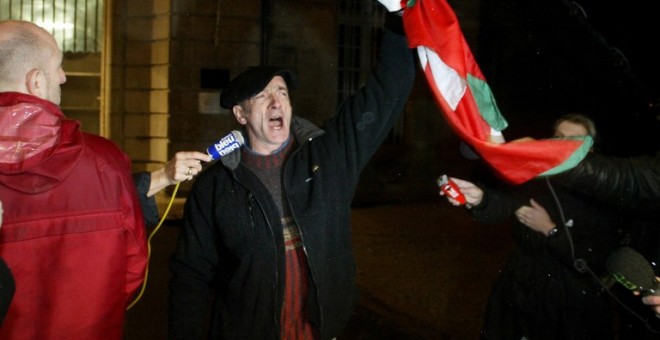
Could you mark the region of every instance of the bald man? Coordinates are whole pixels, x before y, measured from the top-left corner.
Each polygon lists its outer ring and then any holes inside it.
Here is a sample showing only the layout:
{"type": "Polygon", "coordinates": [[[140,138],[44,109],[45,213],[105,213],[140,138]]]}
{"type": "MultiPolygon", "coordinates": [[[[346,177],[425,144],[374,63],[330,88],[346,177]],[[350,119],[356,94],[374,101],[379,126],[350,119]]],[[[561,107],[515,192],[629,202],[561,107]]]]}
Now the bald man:
{"type": "Polygon", "coordinates": [[[143,281],[147,262],[147,246],[143,216],[131,174],[129,158],[111,141],[81,131],[79,122],[66,118],[60,110],[61,86],[67,81],[62,66],[63,55],[52,35],[33,23],[22,21],[0,21],[0,195],[4,210],[3,225],[0,231],[0,255],[12,270],[16,285],[15,294],[0,330],[0,339],[122,339],[125,309],[143,281]]]}

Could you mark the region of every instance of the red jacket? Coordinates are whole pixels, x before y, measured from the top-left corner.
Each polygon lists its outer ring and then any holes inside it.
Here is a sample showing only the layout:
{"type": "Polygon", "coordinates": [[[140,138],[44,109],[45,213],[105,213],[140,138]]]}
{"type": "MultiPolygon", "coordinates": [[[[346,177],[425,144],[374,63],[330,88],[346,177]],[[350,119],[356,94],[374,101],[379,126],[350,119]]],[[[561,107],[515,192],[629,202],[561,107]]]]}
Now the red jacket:
{"type": "Polygon", "coordinates": [[[0,329],[0,339],[122,339],[125,310],[143,281],[147,262],[146,230],[130,171],[130,160],[115,144],[106,139],[81,132],[78,121],[66,119],[57,106],[32,96],[16,93],[0,93],[0,198],[4,206],[4,222],[0,231],[0,255],[12,270],[16,285],[16,291],[7,315],[0,329]]]}

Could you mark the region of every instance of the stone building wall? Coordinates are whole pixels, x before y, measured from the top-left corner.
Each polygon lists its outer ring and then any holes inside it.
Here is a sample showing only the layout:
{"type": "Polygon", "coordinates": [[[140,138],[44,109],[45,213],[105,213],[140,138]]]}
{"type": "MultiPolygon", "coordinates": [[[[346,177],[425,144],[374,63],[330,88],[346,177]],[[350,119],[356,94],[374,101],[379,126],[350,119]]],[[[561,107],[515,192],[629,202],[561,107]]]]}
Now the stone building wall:
{"type": "MultiPolygon", "coordinates": [[[[135,170],[150,170],[162,165],[179,150],[204,150],[210,144],[238,126],[232,114],[218,106],[219,93],[229,80],[250,66],[262,64],[274,64],[289,68],[297,75],[299,87],[292,93],[294,112],[319,124],[335,113],[337,105],[337,24],[338,2],[325,0],[229,1],[201,0],[145,0],[139,1],[113,0],[113,9],[112,136],[131,156],[135,170]]],[[[417,185],[432,189],[433,180],[443,163],[443,155],[456,153],[458,142],[442,119],[420,73],[403,125],[404,136],[399,145],[389,146],[382,153],[389,157],[377,156],[364,177],[380,181],[373,186],[366,181],[361,187],[368,198],[373,193],[387,197],[400,195],[398,187],[409,190],[411,180],[417,185]],[[399,159],[391,160],[393,154],[399,159]]],[[[455,10],[470,43],[476,37],[478,1],[456,4],[455,10]]],[[[191,184],[187,182],[181,188],[184,192],[191,184]]]]}

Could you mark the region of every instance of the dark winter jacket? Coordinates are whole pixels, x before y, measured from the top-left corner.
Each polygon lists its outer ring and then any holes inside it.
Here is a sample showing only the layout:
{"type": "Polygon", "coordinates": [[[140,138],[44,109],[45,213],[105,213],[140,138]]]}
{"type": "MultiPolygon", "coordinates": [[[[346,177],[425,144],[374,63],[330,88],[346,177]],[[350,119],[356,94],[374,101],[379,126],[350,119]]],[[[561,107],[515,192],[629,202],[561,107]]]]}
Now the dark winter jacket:
{"type": "Polygon", "coordinates": [[[142,171],[133,173],[133,180],[135,184],[140,202],[140,206],[143,214],[146,226],[151,227],[158,225],[160,219],[158,209],[156,202],[155,195],[151,196],[147,196],[151,182],[151,173],[146,171],[142,171]]]}
{"type": "Polygon", "coordinates": [[[531,339],[611,339],[613,335],[608,297],[603,291],[599,278],[607,275],[603,265],[608,254],[620,246],[621,226],[618,214],[607,206],[586,196],[569,192],[547,179],[537,179],[519,186],[499,188],[483,187],[485,195],[481,203],[470,210],[480,223],[496,223],[512,217],[517,209],[523,205],[529,205],[531,197],[544,207],[560,230],[555,236],[549,237],[522,224],[516,219],[512,219],[512,231],[516,247],[507,260],[490,294],[484,321],[485,339],[520,339],[524,337],[531,339]]]}
{"type": "Polygon", "coordinates": [[[619,207],[637,210],[660,210],[660,152],[654,156],[640,156],[628,158],[618,158],[608,157],[596,154],[590,154],[574,169],[558,176],[561,184],[573,190],[581,192],[619,207]]]}
{"type": "MultiPolygon", "coordinates": [[[[607,157],[595,154],[589,156],[574,169],[556,177],[556,181],[570,189],[586,194],[610,205],[612,209],[623,209],[625,214],[624,218],[628,231],[626,246],[631,247],[644,256],[655,272],[656,276],[660,276],[660,211],[660,152],[653,156],[649,155],[621,158],[607,157]]],[[[649,306],[642,304],[639,298],[631,295],[628,290],[617,286],[622,293],[617,296],[626,305],[626,310],[620,309],[620,339],[657,339],[660,323],[649,306]],[[646,321],[642,322],[628,311],[632,309],[646,321]],[[653,335],[649,328],[655,332],[653,335]]]]}
{"type": "MultiPolygon", "coordinates": [[[[279,319],[283,301],[285,260],[283,232],[277,207],[266,188],[244,164],[236,162],[241,153],[235,152],[199,175],[186,202],[184,217],[185,224],[170,265],[173,276],[170,285],[170,338],[198,339],[202,337],[209,298],[214,291],[211,314],[210,339],[280,339],[279,319]]],[[[398,120],[411,91],[415,74],[414,58],[404,36],[385,31],[381,47],[380,63],[363,88],[349,100],[342,104],[337,115],[326,122],[322,130],[307,121],[293,117],[292,132],[299,146],[286,161],[283,171],[283,189],[300,232],[311,275],[311,285],[307,303],[311,320],[324,340],[339,336],[347,323],[355,304],[355,266],[351,246],[351,202],[361,172],[398,120]]]]}

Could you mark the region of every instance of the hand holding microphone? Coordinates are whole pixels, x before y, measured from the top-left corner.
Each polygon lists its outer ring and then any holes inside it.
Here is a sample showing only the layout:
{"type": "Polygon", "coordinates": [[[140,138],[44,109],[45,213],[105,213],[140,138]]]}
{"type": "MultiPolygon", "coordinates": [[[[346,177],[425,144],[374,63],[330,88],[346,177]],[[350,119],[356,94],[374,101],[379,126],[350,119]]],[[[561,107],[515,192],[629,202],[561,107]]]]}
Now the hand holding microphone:
{"type": "Polygon", "coordinates": [[[244,144],[244,139],[240,131],[234,130],[207,148],[207,153],[205,154],[197,151],[183,152],[176,153],[174,158],[167,163],[165,172],[172,185],[185,180],[190,180],[202,170],[201,161],[208,162],[219,159],[237,149],[244,144]]]}
{"type": "Polygon", "coordinates": [[[231,155],[237,152],[244,143],[244,139],[240,131],[235,130],[207,148],[207,154],[209,154],[214,161],[220,159],[224,166],[230,169],[235,169],[240,162],[240,157],[235,157],[231,155]]]}
{"type": "Polygon", "coordinates": [[[195,151],[182,151],[176,153],[173,158],[168,161],[163,167],[151,172],[151,177],[149,189],[146,196],[151,197],[168,186],[177,184],[183,181],[193,179],[191,178],[202,170],[201,160],[207,162],[211,160],[209,156],[203,153],[195,151]]]}
{"type": "Polygon", "coordinates": [[[653,269],[647,260],[639,253],[633,249],[628,247],[623,247],[616,250],[609,255],[606,261],[606,268],[612,277],[626,288],[643,296],[656,295],[660,295],[660,283],[656,278],[653,269]]]}
{"type": "Polygon", "coordinates": [[[460,205],[466,204],[466,198],[461,192],[456,183],[449,179],[446,175],[442,175],[437,179],[437,183],[441,191],[441,193],[454,200],[460,205]]]}
{"type": "Polygon", "coordinates": [[[186,180],[192,180],[202,169],[202,162],[209,162],[220,158],[239,148],[244,142],[242,134],[238,131],[234,130],[229,134],[207,148],[207,154],[196,151],[181,151],[176,153],[174,157],[167,162],[164,167],[152,172],[149,190],[146,196],[151,197],[168,186],[177,184],[186,180]]]}
{"type": "Polygon", "coordinates": [[[655,314],[656,317],[660,319],[660,295],[650,295],[642,297],[642,302],[647,305],[651,307],[651,308],[655,314]]]}
{"type": "Polygon", "coordinates": [[[660,318],[660,282],[649,263],[642,255],[631,248],[627,247],[623,247],[618,249],[608,256],[606,263],[606,268],[615,280],[630,290],[636,295],[641,294],[643,303],[651,307],[657,318],[660,318]]]}
{"type": "Polygon", "coordinates": [[[244,143],[244,139],[241,132],[236,130],[233,130],[227,135],[216,142],[207,148],[207,153],[211,158],[211,160],[215,160],[219,159],[240,148],[244,143]]]}
{"type": "Polygon", "coordinates": [[[208,162],[212,160],[209,155],[195,151],[182,151],[176,153],[174,157],[169,161],[167,163],[165,167],[165,173],[170,184],[175,184],[186,180],[190,180],[202,170],[201,161],[208,162]]]}
{"type": "Polygon", "coordinates": [[[440,196],[446,196],[450,203],[456,206],[464,205],[469,208],[480,204],[483,197],[483,190],[471,182],[452,177],[448,178],[445,174],[438,178],[437,183],[440,189],[440,196]]]}

